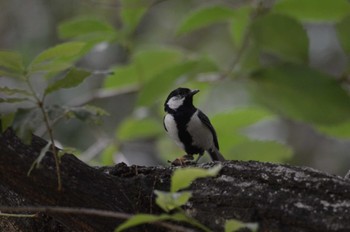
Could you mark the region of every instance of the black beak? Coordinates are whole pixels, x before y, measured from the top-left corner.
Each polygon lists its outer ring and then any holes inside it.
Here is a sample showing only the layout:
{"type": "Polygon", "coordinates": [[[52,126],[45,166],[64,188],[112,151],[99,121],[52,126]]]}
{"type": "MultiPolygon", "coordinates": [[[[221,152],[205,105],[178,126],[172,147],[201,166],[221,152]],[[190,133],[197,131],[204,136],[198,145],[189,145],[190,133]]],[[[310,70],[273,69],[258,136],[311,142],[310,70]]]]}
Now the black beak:
{"type": "Polygon", "coordinates": [[[197,89],[193,90],[189,93],[189,96],[193,96],[199,92],[199,90],[197,89]]]}

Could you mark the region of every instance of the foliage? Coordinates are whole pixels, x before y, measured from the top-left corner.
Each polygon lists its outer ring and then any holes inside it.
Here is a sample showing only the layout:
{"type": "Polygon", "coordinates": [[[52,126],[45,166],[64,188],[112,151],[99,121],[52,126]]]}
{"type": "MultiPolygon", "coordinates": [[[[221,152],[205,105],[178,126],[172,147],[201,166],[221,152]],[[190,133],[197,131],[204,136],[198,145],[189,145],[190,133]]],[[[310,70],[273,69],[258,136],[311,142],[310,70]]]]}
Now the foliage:
{"type": "Polygon", "coordinates": [[[176,169],[173,174],[171,178],[171,185],[170,192],[155,190],[155,194],[157,195],[156,202],[158,206],[164,210],[167,214],[156,215],[144,214],[139,214],[135,215],[120,225],[116,228],[116,232],[122,231],[131,227],[146,223],[151,223],[159,221],[167,220],[171,220],[181,222],[185,222],[197,227],[204,231],[211,231],[194,219],[188,216],[180,207],[183,206],[189,201],[192,195],[190,191],[179,191],[179,190],[190,187],[191,183],[195,180],[199,178],[209,177],[213,177],[217,175],[221,169],[221,165],[217,165],[212,168],[208,169],[196,168],[188,168],[176,169]]]}
{"type": "Polygon", "coordinates": [[[225,224],[225,232],[231,232],[238,231],[240,229],[244,228],[248,228],[249,230],[254,232],[258,230],[258,224],[256,223],[244,223],[240,221],[233,219],[229,220],[227,220],[225,224]]]}
{"type": "MultiPolygon", "coordinates": [[[[132,88],[137,91],[137,99],[134,106],[135,112],[141,108],[147,113],[140,118],[134,115],[127,118],[116,129],[114,145],[108,146],[109,151],[104,153],[110,155],[122,147],[121,144],[127,141],[154,138],[161,142],[161,153],[176,154],[179,150],[169,143],[163,143],[162,120],[162,104],[168,93],[179,85],[201,89],[201,93],[194,99],[207,109],[213,124],[217,131],[222,152],[227,159],[251,159],[278,162],[282,162],[291,157],[292,151],[285,145],[279,142],[270,140],[256,141],[245,134],[245,129],[255,124],[280,117],[303,122],[312,126],[321,133],[334,137],[349,138],[350,133],[349,94],[347,88],[347,67],[342,76],[336,77],[309,66],[309,40],[304,25],[308,23],[333,23],[344,52],[349,53],[349,44],[347,39],[349,34],[348,23],[350,16],[350,4],[344,0],[331,1],[327,0],[308,1],[294,0],[281,0],[267,6],[262,0],[259,4],[243,3],[234,7],[225,4],[215,3],[203,6],[199,4],[197,8],[182,15],[177,25],[166,31],[174,42],[155,43],[143,44],[138,31],[154,6],[146,1],[135,0],[131,1],[121,1],[118,27],[105,18],[81,16],[62,22],[58,27],[58,35],[63,39],[72,41],[62,43],[44,51],[32,60],[29,65],[25,65],[21,54],[13,51],[0,51],[0,75],[28,83],[33,76],[40,75],[49,83],[43,91],[42,97],[65,88],[71,88],[81,83],[91,74],[87,71],[74,67],[74,63],[99,43],[116,43],[127,51],[127,62],[111,67],[111,74],[104,79],[102,89],[121,91],[132,88]],[[251,97],[241,108],[225,103],[220,110],[211,113],[214,104],[210,103],[211,93],[227,92],[226,83],[232,86],[238,86],[251,97]],[[199,46],[191,48],[182,45],[178,41],[192,37],[198,39],[198,43],[207,46],[215,42],[201,37],[201,33],[208,35],[218,28],[225,32],[217,40],[232,43],[227,48],[228,52],[221,50],[219,56],[213,49],[209,52],[199,46]]],[[[30,101],[35,101],[33,92],[28,88],[16,88],[1,86],[0,104],[19,104],[30,101]]],[[[25,124],[24,116],[33,117],[36,107],[28,106],[25,112],[21,110],[3,116],[2,128],[12,125],[21,126],[22,133],[28,135],[26,127],[35,127],[34,123],[25,124]]],[[[61,109],[66,118],[76,118],[89,121],[85,115],[97,116],[87,109],[61,109]]]]}
{"type": "Polygon", "coordinates": [[[77,69],[73,67],[75,61],[82,56],[85,43],[81,42],[67,42],[47,49],[35,57],[31,63],[26,67],[23,63],[23,59],[20,53],[5,51],[0,51],[0,68],[2,75],[11,78],[15,78],[24,88],[1,87],[0,90],[5,96],[0,103],[10,103],[14,104],[19,102],[24,103],[28,103],[28,107],[24,111],[18,108],[17,111],[5,116],[1,121],[1,126],[4,129],[11,125],[17,129],[18,133],[25,141],[29,141],[33,129],[44,122],[50,138],[50,142],[43,148],[38,157],[31,166],[28,175],[29,175],[34,167],[38,167],[46,152],[51,149],[55,158],[58,183],[58,190],[61,190],[61,185],[59,156],[55,147],[55,143],[52,131],[51,123],[52,119],[49,117],[52,113],[46,103],[46,96],[62,89],[75,87],[92,73],[81,69],[77,69]],[[47,84],[46,88],[39,92],[33,85],[33,80],[39,74],[47,84]],[[39,120],[35,124],[33,118],[39,116],[43,120],[39,120]],[[61,79],[56,79],[51,77],[61,75],[61,79]],[[23,112],[26,114],[23,116],[23,112]]]}

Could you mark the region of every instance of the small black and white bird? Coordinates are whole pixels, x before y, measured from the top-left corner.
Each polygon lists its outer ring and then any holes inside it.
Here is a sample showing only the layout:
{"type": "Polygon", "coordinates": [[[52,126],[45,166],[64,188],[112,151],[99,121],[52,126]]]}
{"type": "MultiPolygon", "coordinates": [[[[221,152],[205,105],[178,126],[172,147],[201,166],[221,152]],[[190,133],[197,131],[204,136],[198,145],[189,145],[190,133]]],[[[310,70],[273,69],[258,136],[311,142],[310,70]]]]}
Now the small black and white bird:
{"type": "Polygon", "coordinates": [[[200,154],[197,160],[207,151],[213,161],[224,161],[225,159],[219,151],[219,146],[217,136],[215,130],[210,122],[209,118],[201,111],[193,105],[193,96],[200,91],[198,90],[191,90],[187,88],[177,88],[170,93],[165,102],[164,107],[166,114],[163,121],[164,127],[168,134],[175,142],[181,148],[191,157],[195,154],[200,154]]]}

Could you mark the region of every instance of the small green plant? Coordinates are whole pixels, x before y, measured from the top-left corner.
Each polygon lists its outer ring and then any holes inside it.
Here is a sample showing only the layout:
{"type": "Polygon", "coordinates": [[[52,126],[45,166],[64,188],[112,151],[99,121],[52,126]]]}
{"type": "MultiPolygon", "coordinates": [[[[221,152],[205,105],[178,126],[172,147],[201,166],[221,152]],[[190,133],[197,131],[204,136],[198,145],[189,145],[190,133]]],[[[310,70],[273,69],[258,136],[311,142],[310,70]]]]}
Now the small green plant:
{"type": "Polygon", "coordinates": [[[234,232],[240,230],[238,229],[246,228],[250,230],[252,232],[256,232],[258,229],[258,223],[245,223],[238,220],[232,219],[228,220],[227,220],[225,224],[225,232],[234,232]]]}
{"type": "Polygon", "coordinates": [[[157,195],[156,202],[159,207],[163,209],[166,213],[158,215],[146,214],[138,214],[132,217],[116,228],[115,232],[119,232],[132,227],[142,224],[155,222],[159,221],[170,220],[180,222],[184,222],[199,228],[207,232],[211,230],[193,218],[187,215],[185,211],[181,207],[185,205],[188,202],[192,195],[191,191],[182,190],[189,187],[193,181],[199,178],[210,177],[216,176],[222,168],[220,164],[212,168],[208,169],[196,168],[186,168],[176,169],[173,174],[171,178],[171,186],[169,192],[155,190],[155,194],[157,195]]]}
{"type": "MultiPolygon", "coordinates": [[[[61,190],[62,186],[60,174],[60,164],[58,151],[55,145],[52,122],[56,119],[52,115],[59,119],[63,115],[56,115],[52,113],[54,108],[47,105],[46,101],[46,97],[51,94],[62,89],[76,87],[92,74],[88,71],[74,67],[74,63],[85,54],[85,50],[86,44],[82,42],[67,42],[48,49],[44,51],[37,56],[27,65],[24,64],[22,55],[16,52],[10,51],[0,51],[0,74],[5,78],[9,78],[20,87],[16,88],[5,86],[0,86],[0,93],[4,95],[0,99],[0,103],[16,104],[21,103],[25,105],[25,109],[17,108],[16,112],[8,115],[1,120],[2,128],[4,129],[11,125],[14,126],[20,136],[29,141],[32,130],[39,125],[33,122],[36,117],[40,116],[38,123],[44,122],[49,137],[49,141],[48,145],[44,147],[39,156],[33,164],[28,172],[28,176],[33,168],[38,165],[47,151],[51,150],[55,159],[58,184],[58,190],[61,190]],[[42,89],[37,88],[33,83],[38,79],[45,83],[46,88],[42,89]],[[17,120],[14,125],[15,116],[17,116],[17,120]]],[[[67,109],[60,112],[65,115],[77,115],[76,111],[67,109]]]]}

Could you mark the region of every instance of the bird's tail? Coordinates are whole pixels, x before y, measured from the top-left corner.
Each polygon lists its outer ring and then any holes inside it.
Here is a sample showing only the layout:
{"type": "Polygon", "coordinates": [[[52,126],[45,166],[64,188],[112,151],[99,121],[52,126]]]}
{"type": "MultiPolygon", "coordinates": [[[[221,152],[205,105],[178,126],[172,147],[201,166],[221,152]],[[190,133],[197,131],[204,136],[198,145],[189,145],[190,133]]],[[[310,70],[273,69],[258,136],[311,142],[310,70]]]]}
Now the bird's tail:
{"type": "Polygon", "coordinates": [[[212,160],[213,161],[225,161],[225,159],[221,153],[220,153],[218,149],[214,148],[216,149],[212,149],[207,152],[209,153],[212,160]]]}

